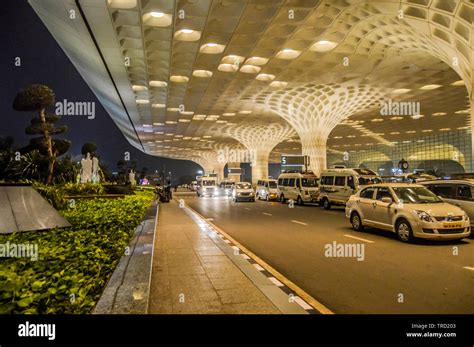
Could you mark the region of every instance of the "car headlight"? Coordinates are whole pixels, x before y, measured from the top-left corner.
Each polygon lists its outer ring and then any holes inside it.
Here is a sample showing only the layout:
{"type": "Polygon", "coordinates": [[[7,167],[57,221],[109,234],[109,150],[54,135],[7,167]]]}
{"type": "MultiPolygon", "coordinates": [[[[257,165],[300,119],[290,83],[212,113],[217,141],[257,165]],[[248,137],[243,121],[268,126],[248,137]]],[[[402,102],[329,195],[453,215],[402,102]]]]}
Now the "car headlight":
{"type": "Polygon", "coordinates": [[[427,222],[434,222],[433,218],[427,213],[425,211],[421,211],[417,210],[415,212],[419,218],[421,220],[427,222]]]}

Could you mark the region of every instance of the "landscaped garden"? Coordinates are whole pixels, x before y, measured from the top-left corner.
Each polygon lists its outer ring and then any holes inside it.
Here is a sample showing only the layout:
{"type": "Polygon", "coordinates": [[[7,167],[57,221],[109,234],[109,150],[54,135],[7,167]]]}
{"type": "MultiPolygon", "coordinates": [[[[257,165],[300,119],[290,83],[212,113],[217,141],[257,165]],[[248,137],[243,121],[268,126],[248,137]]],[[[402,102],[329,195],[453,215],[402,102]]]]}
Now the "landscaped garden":
{"type": "MultiPolygon", "coordinates": [[[[107,282],[121,258],[124,254],[135,229],[154,198],[153,191],[138,191],[134,194],[117,199],[78,199],[58,211],[74,226],[67,228],[60,228],[51,230],[34,232],[21,232],[0,236],[0,244],[38,244],[38,259],[22,258],[0,258],[0,313],[90,313],[97,302],[107,282]]],[[[53,188],[49,192],[51,196],[60,196],[61,193],[52,194],[53,188]]]]}

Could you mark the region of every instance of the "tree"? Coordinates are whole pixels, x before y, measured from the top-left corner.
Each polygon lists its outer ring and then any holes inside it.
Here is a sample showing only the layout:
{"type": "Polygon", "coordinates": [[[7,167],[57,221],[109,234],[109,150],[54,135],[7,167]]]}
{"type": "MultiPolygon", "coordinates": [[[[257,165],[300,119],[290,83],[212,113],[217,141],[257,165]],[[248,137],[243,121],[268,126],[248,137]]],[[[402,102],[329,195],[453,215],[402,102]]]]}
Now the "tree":
{"type": "Polygon", "coordinates": [[[29,151],[34,150],[38,150],[40,154],[48,157],[48,163],[46,183],[51,184],[53,180],[54,168],[57,157],[67,152],[70,146],[71,142],[64,139],[54,139],[52,136],[63,133],[68,130],[66,126],[56,127],[53,125],[61,119],[60,115],[53,114],[47,114],[46,109],[54,105],[55,101],[55,94],[48,86],[42,85],[31,85],[26,88],[17,94],[13,102],[13,107],[16,111],[29,112],[38,112],[38,117],[31,120],[31,124],[26,129],[26,133],[30,135],[41,135],[30,140],[30,144],[24,149],[29,151]]]}
{"type": "Polygon", "coordinates": [[[86,153],[90,153],[92,155],[96,153],[97,149],[97,145],[94,143],[85,143],[82,147],[81,152],[84,156],[88,154],[86,153]]]}

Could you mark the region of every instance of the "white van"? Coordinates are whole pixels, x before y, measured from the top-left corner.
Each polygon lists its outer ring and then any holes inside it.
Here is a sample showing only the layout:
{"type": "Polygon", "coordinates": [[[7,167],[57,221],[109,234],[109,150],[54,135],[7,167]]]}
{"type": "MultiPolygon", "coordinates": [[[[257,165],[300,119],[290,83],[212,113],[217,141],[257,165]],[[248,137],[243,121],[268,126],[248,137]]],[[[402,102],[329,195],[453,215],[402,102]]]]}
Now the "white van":
{"type": "Polygon", "coordinates": [[[215,196],[219,195],[219,189],[217,183],[217,177],[201,176],[202,177],[198,177],[197,184],[197,188],[196,192],[198,197],[205,196],[215,196]]]}
{"type": "Polygon", "coordinates": [[[279,196],[278,193],[278,181],[274,179],[263,179],[257,181],[256,196],[259,199],[263,199],[267,201],[273,200],[277,200],[279,196]]]}
{"type": "Polygon", "coordinates": [[[319,186],[318,177],[314,175],[311,171],[303,172],[292,171],[282,173],[278,178],[278,198],[283,203],[290,199],[295,200],[297,204],[302,205],[305,203],[317,202],[319,195],[319,186]]]}
{"type": "Polygon", "coordinates": [[[319,203],[326,209],[330,209],[332,205],[345,205],[351,195],[355,193],[363,186],[370,185],[368,184],[382,183],[380,176],[375,172],[369,169],[359,168],[354,168],[350,169],[326,169],[321,173],[319,203]]]}

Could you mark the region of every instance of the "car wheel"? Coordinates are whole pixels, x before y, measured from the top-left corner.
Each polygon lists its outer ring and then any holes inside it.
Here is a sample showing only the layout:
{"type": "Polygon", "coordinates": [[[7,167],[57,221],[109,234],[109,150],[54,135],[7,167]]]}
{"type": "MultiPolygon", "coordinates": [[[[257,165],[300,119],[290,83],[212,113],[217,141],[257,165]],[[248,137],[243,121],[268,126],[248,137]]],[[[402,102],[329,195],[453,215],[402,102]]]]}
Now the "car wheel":
{"type": "Polygon", "coordinates": [[[411,242],[413,239],[413,234],[412,229],[410,224],[407,220],[403,219],[400,219],[396,224],[396,232],[398,237],[400,241],[405,242],[411,242]]]}
{"type": "Polygon", "coordinates": [[[330,202],[327,198],[323,198],[323,205],[324,209],[329,210],[331,208],[331,204],[330,202]]]}
{"type": "Polygon", "coordinates": [[[297,201],[297,205],[304,205],[304,201],[302,200],[301,196],[298,196],[297,201]]]}
{"type": "Polygon", "coordinates": [[[356,212],[353,212],[351,215],[351,219],[350,219],[352,226],[352,228],[356,231],[363,231],[364,229],[360,215],[356,212]]]}
{"type": "Polygon", "coordinates": [[[255,202],[255,198],[251,200],[251,202],[255,202]]]}
{"type": "Polygon", "coordinates": [[[280,201],[281,203],[285,203],[286,201],[286,200],[283,194],[280,196],[280,201]]]}

